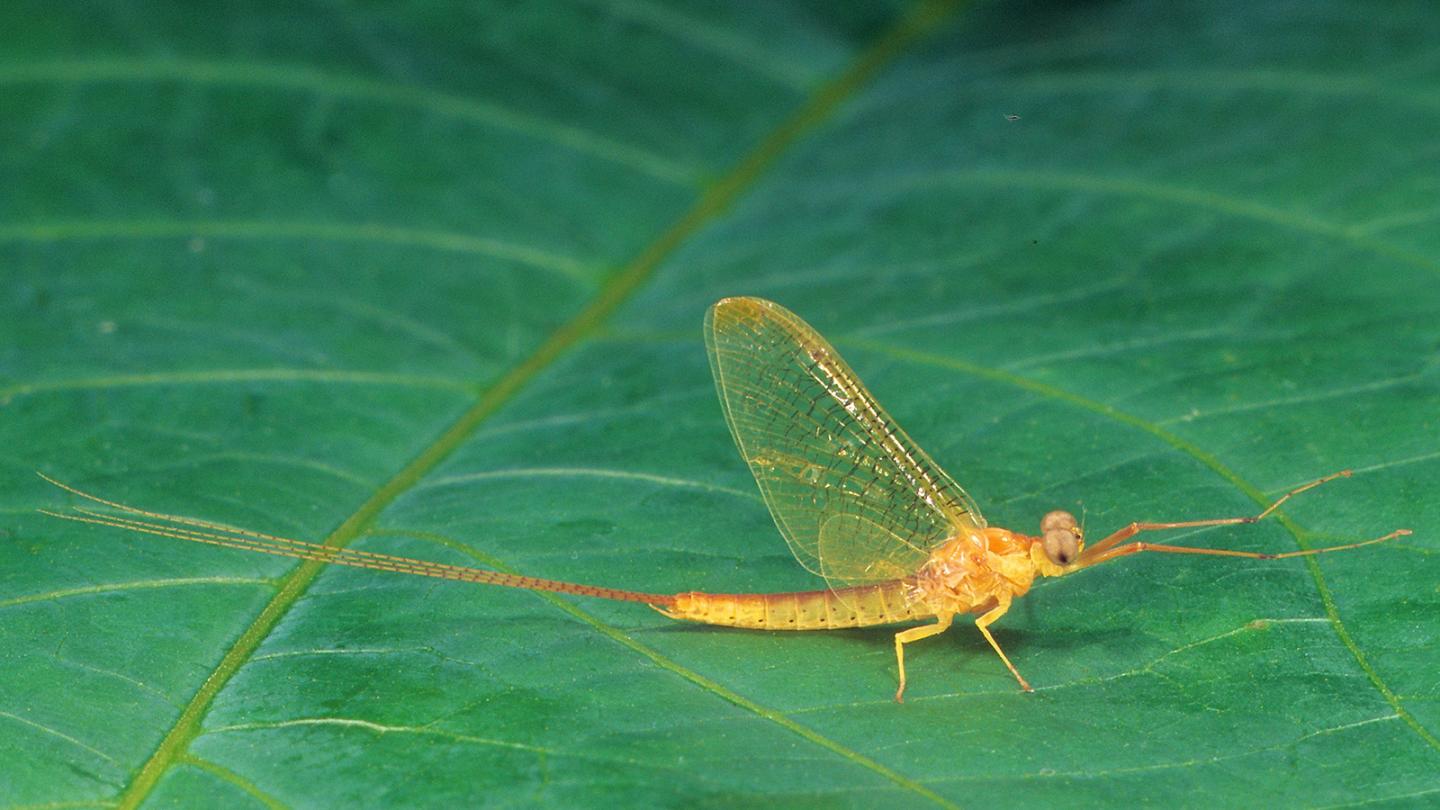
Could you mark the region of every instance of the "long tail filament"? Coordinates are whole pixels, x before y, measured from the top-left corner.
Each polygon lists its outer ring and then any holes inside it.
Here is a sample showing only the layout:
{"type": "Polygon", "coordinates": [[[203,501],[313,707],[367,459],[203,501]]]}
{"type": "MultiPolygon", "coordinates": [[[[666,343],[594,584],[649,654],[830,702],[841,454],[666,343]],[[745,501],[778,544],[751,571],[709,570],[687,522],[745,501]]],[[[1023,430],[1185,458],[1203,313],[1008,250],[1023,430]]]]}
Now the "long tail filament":
{"type": "Polygon", "coordinates": [[[645,593],[543,579],[476,568],[439,563],[393,555],[301,541],[193,518],[149,511],[101,498],[38,473],[44,480],[79,497],[127,513],[116,515],[75,505],[70,512],[40,509],[41,513],[58,518],[205,544],[333,564],[499,586],[563,593],[621,601],[639,602],[656,606],[674,606],[675,595],[645,593]]]}

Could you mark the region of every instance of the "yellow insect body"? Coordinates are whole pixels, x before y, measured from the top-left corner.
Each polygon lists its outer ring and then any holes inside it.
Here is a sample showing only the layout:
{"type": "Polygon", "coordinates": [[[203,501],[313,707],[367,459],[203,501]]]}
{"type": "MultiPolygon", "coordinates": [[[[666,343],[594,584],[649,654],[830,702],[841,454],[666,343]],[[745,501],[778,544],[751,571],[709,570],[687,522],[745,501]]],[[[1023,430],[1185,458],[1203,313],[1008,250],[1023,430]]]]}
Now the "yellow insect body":
{"type": "Polygon", "coordinates": [[[670,618],[738,628],[800,631],[851,628],[911,621],[932,616],[924,602],[912,598],[913,581],[897,580],[887,583],[830,590],[756,594],[716,594],[693,592],[677,594],[673,605],[658,609],[670,618]]]}
{"type": "Polygon", "coordinates": [[[1064,571],[1044,557],[1035,538],[996,528],[989,528],[952,539],[938,547],[916,575],[878,584],[799,592],[740,594],[688,592],[675,595],[675,603],[658,609],[671,618],[715,625],[772,630],[824,630],[894,624],[944,615],[988,611],[1002,600],[1024,595],[1038,575],[1058,575],[1064,571]]]}

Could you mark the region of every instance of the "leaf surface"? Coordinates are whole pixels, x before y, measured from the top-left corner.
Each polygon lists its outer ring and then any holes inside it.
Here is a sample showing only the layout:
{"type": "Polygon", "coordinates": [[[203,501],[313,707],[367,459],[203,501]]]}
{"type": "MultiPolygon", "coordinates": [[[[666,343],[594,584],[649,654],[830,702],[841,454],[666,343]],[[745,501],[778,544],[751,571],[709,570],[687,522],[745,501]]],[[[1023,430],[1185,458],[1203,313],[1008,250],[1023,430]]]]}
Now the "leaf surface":
{"type": "Polygon", "coordinates": [[[1436,209],[1440,14],[1429,3],[1395,3],[1379,18],[1345,3],[1093,4],[868,5],[837,13],[826,4],[660,5],[625,0],[554,6],[323,6],[6,3],[0,18],[0,623],[0,807],[622,805],[1036,806],[1422,803],[1440,793],[1440,499],[1440,209],[1436,209]],[[908,703],[895,705],[892,629],[777,635],[675,624],[641,607],[317,566],[50,521],[33,510],[67,503],[34,470],[132,504],[363,549],[637,590],[769,591],[818,587],[787,553],[722,422],[700,336],[704,307],[726,294],[771,297],[821,329],[906,431],[973,495],[990,523],[1030,532],[1051,507],[1082,512],[1092,538],[1134,521],[1250,514],[1290,487],[1345,466],[1358,474],[1294,500],[1279,521],[1176,535],[1177,543],[1278,551],[1364,539],[1404,526],[1416,535],[1365,551],[1274,563],[1145,555],[1038,586],[994,627],[1036,694],[1026,695],[966,623],[910,649],[908,703]]]}

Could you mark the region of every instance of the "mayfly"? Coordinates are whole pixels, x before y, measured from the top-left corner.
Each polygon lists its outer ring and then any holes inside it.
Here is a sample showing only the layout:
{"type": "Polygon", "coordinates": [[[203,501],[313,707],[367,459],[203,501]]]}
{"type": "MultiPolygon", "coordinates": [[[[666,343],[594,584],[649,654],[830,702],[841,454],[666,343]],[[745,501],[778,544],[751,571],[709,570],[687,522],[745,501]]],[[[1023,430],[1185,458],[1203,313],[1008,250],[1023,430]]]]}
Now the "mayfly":
{"type": "Polygon", "coordinates": [[[884,411],[833,347],[810,326],[782,306],[760,298],[723,298],[709,309],[703,331],[725,419],[780,531],[800,565],[824,579],[829,588],[799,592],[751,594],[684,593],[655,594],[562,582],[294,540],[198,519],[143,510],[94,496],[44,476],[51,483],[112,511],[76,506],[68,512],[41,510],[56,517],[219,546],[370,569],[648,604],[670,618],[715,625],[770,630],[821,630],[932,621],[900,631],[893,637],[898,673],[897,702],[906,688],[905,645],[946,631],[957,615],[976,614],[975,626],[1025,691],[1032,691],[989,629],[1040,576],[1060,576],[1134,553],[1157,552],[1275,560],[1357,548],[1410,534],[1405,528],[1365,542],[1274,554],[1158,544],[1134,539],[1145,532],[1254,523],[1270,515],[1293,496],[1351,472],[1344,470],[1295,488],[1254,516],[1167,522],[1134,522],[1089,546],[1072,514],[1057,509],[1043,516],[1036,537],[986,524],[972,499],[884,411]]]}

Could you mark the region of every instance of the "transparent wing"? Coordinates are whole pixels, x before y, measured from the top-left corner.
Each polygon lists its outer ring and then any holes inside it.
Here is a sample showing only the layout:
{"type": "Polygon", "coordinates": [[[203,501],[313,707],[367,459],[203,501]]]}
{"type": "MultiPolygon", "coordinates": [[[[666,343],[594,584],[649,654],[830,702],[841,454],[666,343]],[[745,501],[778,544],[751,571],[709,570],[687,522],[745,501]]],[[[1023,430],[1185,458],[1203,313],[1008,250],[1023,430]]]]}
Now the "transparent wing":
{"type": "Polygon", "coordinates": [[[801,565],[836,585],[884,581],[916,572],[931,550],[959,528],[985,526],[971,498],[910,439],[872,397],[836,351],[814,329],[782,306],[757,298],[727,298],[714,305],[706,316],[705,334],[713,373],[728,425],[783,536],[801,565]]]}

